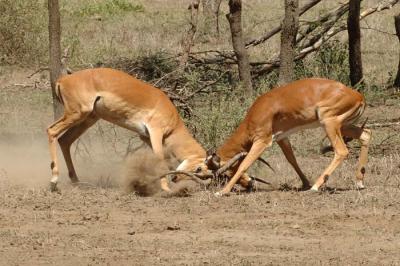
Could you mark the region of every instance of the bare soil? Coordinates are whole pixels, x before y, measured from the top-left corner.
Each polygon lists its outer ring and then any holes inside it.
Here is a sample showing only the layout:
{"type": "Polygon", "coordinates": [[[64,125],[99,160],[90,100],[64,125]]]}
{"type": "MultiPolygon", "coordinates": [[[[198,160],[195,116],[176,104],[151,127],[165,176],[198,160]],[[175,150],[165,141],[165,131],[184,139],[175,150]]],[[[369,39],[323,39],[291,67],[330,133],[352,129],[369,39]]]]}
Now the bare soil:
{"type": "MultiPolygon", "coordinates": [[[[282,156],[276,155],[269,158],[278,171],[275,176],[265,169],[255,169],[274,185],[261,187],[255,193],[232,193],[229,197],[215,198],[212,191],[199,191],[188,197],[142,197],[124,191],[115,181],[106,186],[97,184],[72,187],[66,178],[61,180],[61,193],[49,193],[47,186],[49,173],[40,175],[41,170],[31,164],[31,169],[38,182],[23,182],[21,174],[28,180],[28,172],[12,172],[4,164],[0,176],[0,265],[210,265],[355,265],[359,264],[374,265],[400,265],[400,182],[398,162],[399,156],[393,154],[379,158],[371,157],[365,191],[356,191],[353,185],[353,174],[355,158],[351,158],[332,177],[325,191],[318,193],[303,192],[292,189],[300,183],[282,156]]],[[[298,158],[307,173],[315,177],[329,161],[329,157],[311,156],[298,158]]]]}
{"type": "Polygon", "coordinates": [[[88,189],[65,187],[61,194],[50,193],[45,189],[30,189],[12,186],[2,187],[0,221],[0,265],[93,265],[97,264],[118,265],[198,265],[202,264],[221,265],[263,265],[270,264],[293,265],[328,265],[354,265],[358,264],[377,265],[399,265],[400,235],[399,188],[371,187],[362,192],[346,189],[318,194],[289,191],[267,191],[233,196],[217,199],[209,192],[200,192],[185,198],[145,198],[132,195],[122,195],[119,189],[88,189]]]}
{"type": "MultiPolygon", "coordinates": [[[[46,141],[45,128],[52,120],[49,101],[37,90],[32,90],[29,99],[23,98],[25,88],[13,85],[12,93],[3,89],[0,99],[0,221],[0,265],[262,265],[400,265],[400,139],[397,127],[374,128],[366,179],[367,189],[360,191],[354,189],[354,174],[359,144],[351,143],[351,155],[331,177],[324,192],[318,193],[295,191],[295,187],[300,185],[298,178],[275,145],[263,155],[276,169],[276,174],[258,165],[252,169],[253,173],[271,182],[273,186],[261,186],[255,193],[233,193],[228,197],[214,198],[215,187],[208,191],[198,191],[187,197],[141,197],[133,193],[126,193],[120,181],[122,158],[127,141],[113,130],[98,126],[73,147],[74,159],[82,181],[90,183],[74,187],[70,185],[65,169],[61,168],[60,193],[50,193],[47,186],[50,178],[49,155],[46,141]],[[102,132],[101,145],[96,144],[93,133],[102,132]]],[[[292,141],[299,163],[310,180],[314,180],[330,162],[331,155],[321,156],[318,151],[321,132],[314,130],[294,135],[292,141]]],[[[370,123],[398,118],[398,99],[383,105],[369,106],[366,112],[370,123]]],[[[61,165],[64,164],[59,153],[61,165]]]]}

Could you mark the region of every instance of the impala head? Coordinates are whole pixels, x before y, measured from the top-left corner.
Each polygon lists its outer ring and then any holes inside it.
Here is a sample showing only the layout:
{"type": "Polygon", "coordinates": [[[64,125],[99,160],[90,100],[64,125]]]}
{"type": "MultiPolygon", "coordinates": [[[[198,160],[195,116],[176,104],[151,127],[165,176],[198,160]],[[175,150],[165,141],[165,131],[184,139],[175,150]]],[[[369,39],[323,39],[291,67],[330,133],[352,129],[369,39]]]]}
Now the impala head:
{"type": "MultiPolygon", "coordinates": [[[[190,158],[192,159],[187,159],[182,162],[177,168],[176,171],[189,173],[201,179],[205,179],[213,177],[213,174],[207,166],[204,158],[190,158]]],[[[172,181],[174,182],[178,182],[185,179],[191,179],[191,177],[187,174],[182,174],[178,173],[173,176],[172,181]]]]}
{"type": "Polygon", "coordinates": [[[214,149],[211,149],[207,151],[207,156],[205,162],[205,164],[209,170],[214,171],[218,170],[221,166],[221,161],[220,157],[219,157],[214,149]]]}

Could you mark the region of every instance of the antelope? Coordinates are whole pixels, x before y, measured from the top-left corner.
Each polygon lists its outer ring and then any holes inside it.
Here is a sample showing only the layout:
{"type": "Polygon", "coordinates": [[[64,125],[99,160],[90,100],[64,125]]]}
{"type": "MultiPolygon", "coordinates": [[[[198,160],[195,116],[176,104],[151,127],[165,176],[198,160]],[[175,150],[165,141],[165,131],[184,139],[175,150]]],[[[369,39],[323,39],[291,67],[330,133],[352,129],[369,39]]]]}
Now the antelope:
{"type": "MultiPolygon", "coordinates": [[[[142,141],[148,144],[159,158],[163,159],[165,155],[173,155],[180,163],[176,170],[178,174],[186,174],[193,178],[207,176],[208,170],[205,164],[206,152],[200,144],[194,139],[185,126],[175,107],[164,92],[123,72],[106,68],[98,68],[79,71],[69,75],[63,76],[56,82],[56,95],[65,108],[63,116],[47,128],[48,137],[51,160],[51,169],[52,175],[50,186],[52,192],[56,190],[59,177],[59,167],[56,150],[56,139],[58,141],[66,163],[71,182],[76,184],[79,180],[71,158],[70,148],[73,142],[101,118],[117,125],[138,133],[142,141]]],[[[161,187],[164,191],[170,191],[167,178],[164,174],[160,177],[161,187]]]]}
{"type": "Polygon", "coordinates": [[[352,124],[362,115],[366,105],[364,97],[358,92],[338,82],[326,79],[313,78],[300,80],[274,89],[258,97],[248,111],[246,116],[233,134],[212,154],[208,155],[206,163],[210,169],[216,169],[239,153],[243,154],[233,165],[231,171],[227,173],[231,178],[222,190],[216,193],[216,196],[221,196],[229,193],[234,185],[239,181],[248,182],[250,177],[245,173],[248,169],[275,140],[294,169],[302,182],[303,189],[310,189],[310,183],[299,167],[295,157],[288,136],[300,130],[310,128],[323,127],[334,151],[334,157],[332,161],[319,177],[311,188],[311,191],[318,191],[337,167],[339,166],[349,153],[342,137],[347,137],[360,140],[361,148],[356,174],[356,186],[360,189],[364,188],[363,182],[367,160],[368,148],[372,132],[363,126],[359,127],[352,124]]]}

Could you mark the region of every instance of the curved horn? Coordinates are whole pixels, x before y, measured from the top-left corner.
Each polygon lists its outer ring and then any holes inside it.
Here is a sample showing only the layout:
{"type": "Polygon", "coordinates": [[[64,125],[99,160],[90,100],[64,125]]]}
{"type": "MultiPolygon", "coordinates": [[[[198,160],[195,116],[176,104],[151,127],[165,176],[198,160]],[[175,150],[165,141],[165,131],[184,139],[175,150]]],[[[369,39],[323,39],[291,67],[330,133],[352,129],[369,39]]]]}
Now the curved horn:
{"type": "Polygon", "coordinates": [[[275,171],[273,167],[264,159],[262,157],[258,157],[260,158],[256,159],[264,163],[265,164],[275,173],[275,171]]]}
{"type": "MultiPolygon", "coordinates": [[[[226,171],[235,163],[243,158],[247,155],[247,152],[241,152],[237,154],[232,158],[225,164],[219,169],[216,171],[215,175],[218,176],[222,174],[226,171]]],[[[258,157],[260,158],[256,159],[262,162],[268,166],[274,173],[275,171],[271,165],[264,159],[262,157],[258,157]]],[[[261,180],[260,182],[262,182],[261,180]]]]}
{"type": "Polygon", "coordinates": [[[264,184],[271,185],[273,185],[271,183],[260,178],[252,176],[250,176],[251,179],[259,182],[264,184]]]}
{"type": "Polygon", "coordinates": [[[226,171],[235,163],[239,160],[243,158],[247,155],[247,152],[241,152],[237,154],[232,158],[229,161],[216,171],[216,176],[218,176],[222,174],[226,171]]]}
{"type": "Polygon", "coordinates": [[[361,129],[365,129],[364,128],[368,120],[368,117],[366,117],[366,118],[362,125],[361,124],[361,129]]]}
{"type": "Polygon", "coordinates": [[[194,181],[202,185],[209,185],[211,181],[210,178],[213,175],[196,175],[189,172],[183,171],[171,171],[164,174],[159,177],[160,179],[164,179],[167,175],[174,174],[183,174],[189,177],[194,181]],[[207,180],[203,180],[204,177],[208,177],[208,179],[207,180]]]}

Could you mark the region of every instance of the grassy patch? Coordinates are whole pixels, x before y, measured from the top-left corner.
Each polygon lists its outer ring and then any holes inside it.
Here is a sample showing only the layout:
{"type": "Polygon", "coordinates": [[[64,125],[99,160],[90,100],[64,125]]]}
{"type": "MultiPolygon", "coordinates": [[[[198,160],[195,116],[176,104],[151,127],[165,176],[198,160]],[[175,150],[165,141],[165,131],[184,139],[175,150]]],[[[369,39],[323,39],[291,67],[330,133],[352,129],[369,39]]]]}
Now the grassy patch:
{"type": "Polygon", "coordinates": [[[25,65],[31,63],[39,63],[44,60],[44,56],[47,52],[48,35],[47,34],[47,16],[46,9],[41,0],[32,0],[28,1],[22,0],[0,0],[0,64],[21,64],[25,65]]]}
{"type": "Polygon", "coordinates": [[[87,1],[78,8],[78,9],[73,11],[73,15],[81,17],[88,17],[96,15],[107,16],[111,16],[123,13],[132,12],[144,12],[144,6],[140,4],[134,4],[129,1],[125,0],[106,0],[104,1],[87,1]]]}

